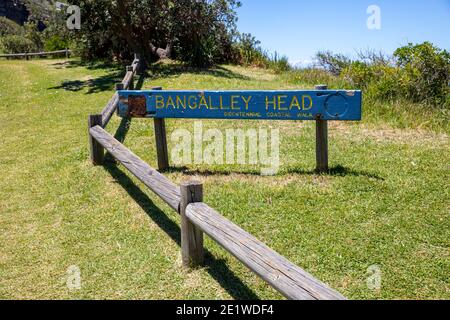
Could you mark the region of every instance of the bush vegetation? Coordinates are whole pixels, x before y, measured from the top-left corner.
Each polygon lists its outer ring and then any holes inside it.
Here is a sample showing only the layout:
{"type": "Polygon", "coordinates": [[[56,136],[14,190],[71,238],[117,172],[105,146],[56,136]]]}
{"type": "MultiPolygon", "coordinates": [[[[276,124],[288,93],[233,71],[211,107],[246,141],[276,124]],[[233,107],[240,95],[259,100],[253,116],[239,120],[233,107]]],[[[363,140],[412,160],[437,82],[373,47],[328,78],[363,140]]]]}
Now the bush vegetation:
{"type": "Polygon", "coordinates": [[[347,87],[365,90],[366,94],[376,98],[392,100],[402,98],[415,103],[422,103],[436,107],[448,107],[450,89],[449,85],[450,77],[450,53],[434,46],[428,42],[420,44],[411,44],[398,48],[391,57],[369,51],[358,54],[359,59],[353,60],[345,56],[328,52],[316,54],[318,66],[335,76],[334,81],[340,81],[345,83],[347,87]]]}
{"type": "Polygon", "coordinates": [[[237,40],[234,44],[233,49],[234,53],[232,62],[239,65],[257,67],[271,69],[278,73],[289,72],[292,68],[286,56],[279,56],[277,52],[272,55],[261,47],[260,42],[255,37],[248,33],[243,33],[238,35],[237,40]]]}

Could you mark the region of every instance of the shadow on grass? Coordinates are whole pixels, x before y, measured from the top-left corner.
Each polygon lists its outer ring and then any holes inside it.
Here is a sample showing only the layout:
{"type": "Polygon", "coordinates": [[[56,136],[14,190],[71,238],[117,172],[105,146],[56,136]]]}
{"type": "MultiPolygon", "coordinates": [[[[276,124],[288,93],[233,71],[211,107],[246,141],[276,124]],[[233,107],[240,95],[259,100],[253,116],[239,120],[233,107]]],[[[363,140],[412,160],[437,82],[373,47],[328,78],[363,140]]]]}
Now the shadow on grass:
{"type": "Polygon", "coordinates": [[[231,79],[249,80],[250,78],[246,76],[233,72],[227,69],[220,66],[216,66],[209,68],[196,68],[188,66],[184,64],[178,63],[168,64],[156,63],[149,67],[147,78],[153,80],[170,77],[177,77],[183,74],[188,73],[198,75],[210,75],[216,77],[231,79]]]}
{"type": "MultiPolygon", "coordinates": [[[[180,227],[166,215],[163,211],[159,209],[147,195],[122,171],[112,164],[106,164],[105,168],[118,183],[124,188],[133,199],[162,230],[179,246],[181,246],[180,240],[181,238],[180,227]]],[[[205,249],[205,261],[206,271],[231,295],[234,299],[245,300],[255,300],[259,297],[230,270],[225,261],[214,257],[209,251],[205,249]]]]}
{"type": "Polygon", "coordinates": [[[120,70],[124,69],[124,66],[117,63],[112,63],[111,61],[103,60],[88,61],[76,60],[69,60],[62,62],[58,62],[50,65],[58,69],[63,68],[72,68],[83,67],[90,70],[105,69],[113,69],[120,70]]]}
{"type": "Polygon", "coordinates": [[[122,80],[124,73],[123,71],[113,71],[107,74],[96,78],[85,80],[69,80],[63,81],[60,85],[48,88],[48,90],[57,90],[62,89],[68,91],[76,92],[85,89],[83,88],[88,88],[86,94],[98,93],[99,92],[114,90],[114,85],[122,80]]]}
{"type": "MultiPolygon", "coordinates": [[[[299,168],[289,168],[280,172],[280,173],[274,176],[283,176],[288,174],[307,175],[318,175],[339,176],[343,177],[348,176],[364,177],[371,178],[384,181],[384,178],[372,173],[363,171],[359,171],[350,169],[343,166],[338,165],[329,169],[328,172],[319,173],[315,170],[306,170],[299,168]]],[[[190,176],[228,176],[232,174],[250,175],[257,176],[261,176],[261,172],[258,170],[213,170],[215,171],[204,169],[206,170],[192,170],[187,167],[183,166],[184,167],[171,167],[163,172],[170,173],[178,172],[190,176]]]]}
{"type": "Polygon", "coordinates": [[[323,175],[343,177],[347,176],[364,177],[375,179],[383,181],[385,180],[384,178],[379,176],[376,174],[364,171],[354,170],[340,165],[336,165],[338,166],[330,167],[328,171],[323,173],[319,173],[315,170],[306,170],[299,168],[290,168],[285,171],[289,174],[308,175],[323,175]]]}

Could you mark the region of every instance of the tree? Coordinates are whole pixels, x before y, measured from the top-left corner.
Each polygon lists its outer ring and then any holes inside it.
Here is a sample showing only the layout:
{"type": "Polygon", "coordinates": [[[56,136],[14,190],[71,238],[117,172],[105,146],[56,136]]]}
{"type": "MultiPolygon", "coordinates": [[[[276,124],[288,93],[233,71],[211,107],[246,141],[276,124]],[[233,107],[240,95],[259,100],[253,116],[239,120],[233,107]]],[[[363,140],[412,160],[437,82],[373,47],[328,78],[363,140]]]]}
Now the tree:
{"type": "Polygon", "coordinates": [[[163,58],[173,57],[190,63],[196,66],[204,66],[218,61],[227,60],[227,54],[231,56],[232,38],[235,31],[236,14],[234,9],[241,4],[236,0],[100,0],[74,0],[73,3],[80,6],[82,14],[82,27],[77,38],[81,42],[85,55],[91,57],[108,57],[112,55],[119,59],[129,59],[132,53],[139,53],[148,63],[163,58]]]}

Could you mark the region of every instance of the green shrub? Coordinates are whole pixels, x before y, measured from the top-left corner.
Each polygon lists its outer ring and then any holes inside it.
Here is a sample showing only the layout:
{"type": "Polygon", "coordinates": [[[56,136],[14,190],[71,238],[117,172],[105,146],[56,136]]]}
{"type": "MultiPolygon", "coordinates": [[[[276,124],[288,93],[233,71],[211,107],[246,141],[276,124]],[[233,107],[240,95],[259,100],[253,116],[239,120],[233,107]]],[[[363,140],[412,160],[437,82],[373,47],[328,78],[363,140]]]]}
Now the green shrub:
{"type": "Polygon", "coordinates": [[[246,33],[239,34],[238,41],[234,45],[234,49],[235,55],[234,62],[241,65],[248,66],[252,66],[264,68],[268,68],[269,61],[268,54],[262,50],[260,46],[260,42],[254,37],[250,34],[246,33]]]}
{"type": "Polygon", "coordinates": [[[437,105],[445,105],[449,93],[450,65],[450,53],[445,50],[442,50],[427,42],[417,45],[409,44],[396,50],[394,55],[401,70],[400,84],[402,92],[408,98],[415,102],[421,102],[425,101],[437,105]]]}
{"type": "Polygon", "coordinates": [[[11,53],[9,54],[18,53],[24,53],[35,52],[37,49],[34,43],[30,40],[22,36],[16,35],[8,35],[3,37],[2,36],[1,41],[2,47],[5,53],[11,53]]]}
{"type": "Polygon", "coordinates": [[[279,58],[278,57],[277,53],[275,53],[273,58],[268,60],[268,68],[269,68],[277,73],[281,73],[286,72],[292,69],[291,65],[289,64],[288,57],[284,56],[283,56],[279,58]]]}
{"type": "Polygon", "coordinates": [[[57,35],[54,35],[45,41],[44,47],[45,51],[54,51],[66,49],[68,46],[68,41],[64,39],[57,35]]]}
{"type": "Polygon", "coordinates": [[[286,72],[281,75],[284,80],[297,86],[300,88],[311,88],[315,86],[315,85],[324,84],[328,85],[329,88],[349,89],[353,89],[353,86],[347,82],[341,77],[336,76],[325,70],[311,67],[307,68],[296,69],[286,72]]]}
{"type": "Polygon", "coordinates": [[[0,17],[0,37],[3,37],[7,35],[19,35],[23,33],[22,27],[13,21],[8,19],[5,17],[0,17]]]}
{"type": "Polygon", "coordinates": [[[24,30],[24,37],[25,37],[30,40],[33,44],[33,49],[35,52],[39,52],[43,50],[44,46],[43,35],[39,30],[38,25],[36,22],[26,22],[23,28],[24,30]]]}
{"type": "Polygon", "coordinates": [[[401,69],[393,66],[383,65],[375,65],[370,67],[373,71],[373,77],[371,81],[367,87],[367,94],[372,95],[377,98],[382,99],[387,99],[392,100],[398,98],[402,95],[401,89],[399,86],[399,79],[401,75],[401,69]]]}
{"type": "Polygon", "coordinates": [[[373,80],[375,76],[375,72],[374,68],[367,64],[359,61],[357,61],[350,64],[346,67],[340,72],[340,76],[350,83],[353,86],[357,88],[366,88],[373,80]]]}
{"type": "Polygon", "coordinates": [[[390,99],[400,96],[401,92],[399,85],[399,80],[401,73],[401,69],[397,67],[379,63],[375,64],[370,64],[358,61],[355,61],[349,66],[342,70],[340,77],[344,78],[353,88],[364,90],[366,94],[377,98],[390,99]]]}

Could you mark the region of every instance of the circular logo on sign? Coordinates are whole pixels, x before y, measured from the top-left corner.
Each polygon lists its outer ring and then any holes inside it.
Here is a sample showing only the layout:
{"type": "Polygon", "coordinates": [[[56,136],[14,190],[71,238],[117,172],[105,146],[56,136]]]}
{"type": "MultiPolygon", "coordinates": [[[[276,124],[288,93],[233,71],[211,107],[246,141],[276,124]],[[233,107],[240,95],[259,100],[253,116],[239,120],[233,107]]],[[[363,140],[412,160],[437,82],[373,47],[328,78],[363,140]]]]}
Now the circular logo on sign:
{"type": "Polygon", "coordinates": [[[347,112],[349,107],[348,104],[346,97],[339,93],[330,96],[326,99],[325,104],[325,111],[329,117],[336,118],[338,118],[344,116],[346,112],[347,112]]]}

